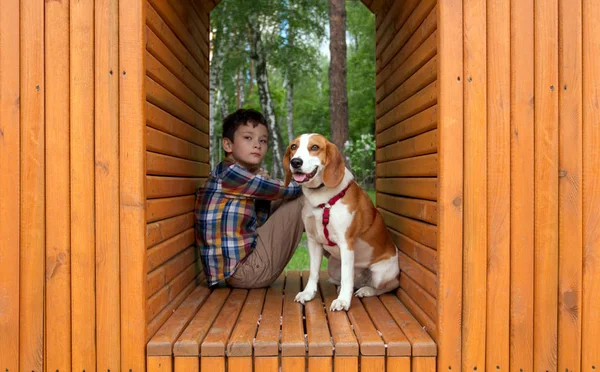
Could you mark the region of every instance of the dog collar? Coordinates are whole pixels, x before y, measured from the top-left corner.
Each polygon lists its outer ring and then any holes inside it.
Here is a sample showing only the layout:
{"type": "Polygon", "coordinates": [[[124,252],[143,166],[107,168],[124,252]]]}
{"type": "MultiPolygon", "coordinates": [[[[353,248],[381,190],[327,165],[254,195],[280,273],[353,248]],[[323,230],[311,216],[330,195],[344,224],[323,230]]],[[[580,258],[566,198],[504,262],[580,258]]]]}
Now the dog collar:
{"type": "Polygon", "coordinates": [[[319,204],[318,207],[323,208],[323,222],[322,220],[323,225],[325,238],[327,239],[327,244],[330,246],[335,246],[336,244],[329,239],[329,233],[327,227],[329,222],[330,210],[333,205],[340,199],[344,196],[349,187],[350,187],[351,183],[349,183],[347,187],[344,188],[341,192],[337,194],[333,197],[326,203],[319,204]]]}

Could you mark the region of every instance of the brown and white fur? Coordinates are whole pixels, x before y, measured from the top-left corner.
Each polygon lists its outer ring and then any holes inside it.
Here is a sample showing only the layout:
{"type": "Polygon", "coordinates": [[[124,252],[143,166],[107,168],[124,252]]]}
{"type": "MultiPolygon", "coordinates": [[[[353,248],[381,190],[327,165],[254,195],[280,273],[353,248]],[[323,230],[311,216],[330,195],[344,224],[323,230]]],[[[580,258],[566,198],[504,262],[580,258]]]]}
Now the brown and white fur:
{"type": "Polygon", "coordinates": [[[301,184],[305,200],[302,215],[308,240],[308,247],[310,259],[310,272],[309,279],[303,291],[297,294],[295,300],[303,304],[313,299],[316,293],[320,266],[324,249],[330,253],[328,268],[331,282],[341,286],[337,299],[333,301],[330,307],[332,311],[349,309],[353,292],[355,296],[360,297],[379,295],[399,287],[399,270],[397,249],[379,212],[374,213],[374,207],[368,195],[354,180],[352,173],[347,169],[337,147],[320,134],[303,134],[292,141],[288,147],[284,159],[284,166],[286,171],[285,184],[290,184],[292,177],[301,184]],[[322,220],[324,211],[319,205],[326,202],[349,186],[344,196],[331,207],[328,227],[329,239],[337,245],[329,246],[325,237],[322,220]]]}

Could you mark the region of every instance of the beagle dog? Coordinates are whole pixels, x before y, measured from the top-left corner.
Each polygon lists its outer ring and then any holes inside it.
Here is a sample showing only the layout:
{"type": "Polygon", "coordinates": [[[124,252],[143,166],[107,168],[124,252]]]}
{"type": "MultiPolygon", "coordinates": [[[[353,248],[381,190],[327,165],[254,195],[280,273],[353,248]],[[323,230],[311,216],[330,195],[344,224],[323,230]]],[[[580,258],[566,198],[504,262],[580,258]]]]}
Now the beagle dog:
{"type": "Polygon", "coordinates": [[[397,249],[385,225],[383,218],[374,206],[368,195],[354,180],[352,173],[345,166],[344,161],[337,147],[320,134],[303,134],[292,141],[288,147],[284,158],[285,184],[289,184],[292,178],[301,185],[305,199],[302,216],[307,236],[310,261],[310,272],[309,279],[303,291],[297,294],[294,300],[303,304],[315,297],[319,275],[319,271],[324,249],[329,253],[328,269],[331,282],[340,286],[337,299],[332,302],[330,309],[334,311],[349,309],[353,292],[358,297],[379,295],[399,287],[399,270],[397,249]]]}

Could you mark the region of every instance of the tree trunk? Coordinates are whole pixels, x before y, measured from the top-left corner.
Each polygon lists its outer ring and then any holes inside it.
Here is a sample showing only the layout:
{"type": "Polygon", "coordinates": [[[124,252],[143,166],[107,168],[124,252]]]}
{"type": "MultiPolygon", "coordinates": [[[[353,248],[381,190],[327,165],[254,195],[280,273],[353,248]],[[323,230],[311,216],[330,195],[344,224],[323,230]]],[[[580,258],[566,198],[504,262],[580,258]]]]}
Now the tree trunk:
{"type": "Polygon", "coordinates": [[[218,158],[215,128],[217,125],[217,114],[219,107],[219,92],[223,91],[221,84],[222,80],[222,73],[224,61],[224,48],[217,43],[214,44],[214,53],[210,69],[210,80],[209,99],[210,103],[209,108],[209,135],[210,159],[211,169],[213,169],[216,164],[218,158]]]}
{"type": "Polygon", "coordinates": [[[271,176],[275,178],[283,178],[283,144],[280,132],[277,123],[275,112],[268,85],[268,78],[265,54],[262,45],[261,36],[261,32],[257,25],[251,21],[250,26],[251,57],[254,62],[256,73],[256,80],[261,107],[269,128],[270,134],[271,147],[273,152],[273,170],[271,176]]]}
{"type": "Polygon", "coordinates": [[[237,93],[236,101],[237,105],[237,109],[239,109],[243,107],[245,103],[244,86],[245,81],[244,76],[244,69],[240,68],[238,71],[236,83],[237,93]]]}
{"type": "Polygon", "coordinates": [[[294,89],[293,83],[289,77],[286,80],[286,103],[287,115],[286,115],[288,138],[290,143],[295,137],[294,135],[293,120],[293,87],[294,89]]]}
{"type": "Polygon", "coordinates": [[[348,105],[346,75],[347,71],[346,40],[346,21],[345,0],[329,0],[330,41],[330,52],[331,58],[329,70],[330,94],[331,140],[344,153],[344,145],[348,138],[349,131],[348,124],[348,105]]]}

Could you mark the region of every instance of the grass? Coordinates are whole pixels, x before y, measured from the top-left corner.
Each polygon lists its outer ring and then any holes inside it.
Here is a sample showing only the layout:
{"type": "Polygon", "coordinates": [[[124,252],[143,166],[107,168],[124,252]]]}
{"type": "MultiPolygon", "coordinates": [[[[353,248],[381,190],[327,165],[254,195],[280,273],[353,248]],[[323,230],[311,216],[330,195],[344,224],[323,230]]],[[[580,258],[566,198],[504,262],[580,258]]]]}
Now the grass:
{"type": "MultiPolygon", "coordinates": [[[[287,265],[284,271],[296,270],[300,271],[309,269],[309,255],[307,245],[306,233],[304,233],[294,255],[287,265]]],[[[366,190],[370,197],[374,204],[375,202],[375,190],[366,190]]],[[[324,270],[327,268],[327,260],[323,257],[321,264],[321,269],[324,270]]]]}

